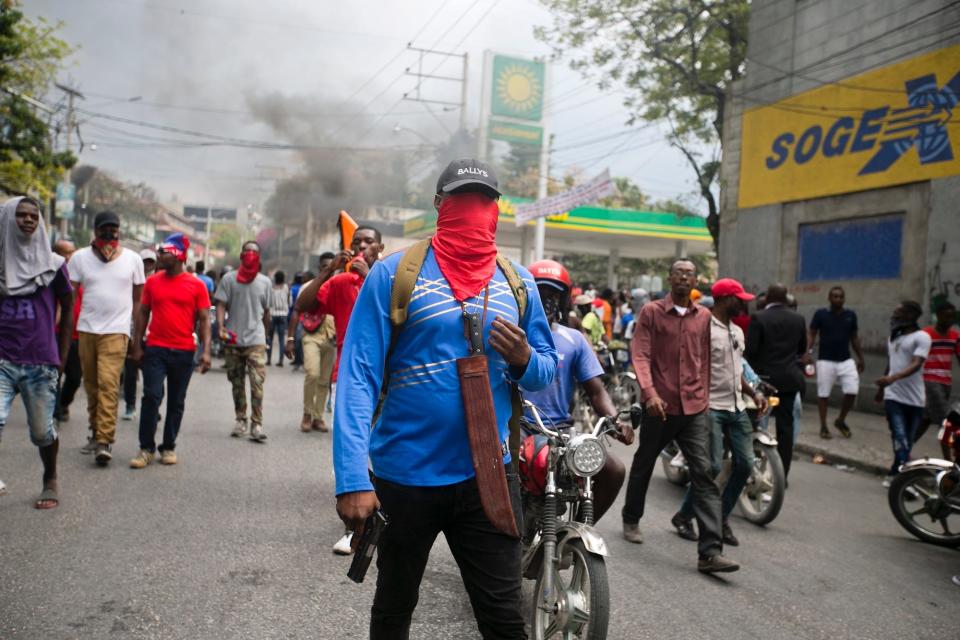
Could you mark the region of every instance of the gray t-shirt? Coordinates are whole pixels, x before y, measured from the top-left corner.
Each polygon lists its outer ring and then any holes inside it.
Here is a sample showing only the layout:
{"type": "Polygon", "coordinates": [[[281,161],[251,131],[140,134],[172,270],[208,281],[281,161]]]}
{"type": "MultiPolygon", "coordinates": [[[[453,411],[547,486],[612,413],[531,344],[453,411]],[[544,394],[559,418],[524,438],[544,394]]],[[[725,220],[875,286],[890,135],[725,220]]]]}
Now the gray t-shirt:
{"type": "MultiPolygon", "coordinates": [[[[916,355],[924,359],[928,357],[931,346],[931,338],[926,332],[920,330],[898,337],[892,341],[888,341],[889,373],[894,374],[907,368],[916,355]]],[[[895,382],[884,389],[884,400],[891,400],[915,407],[925,407],[925,389],[922,377],[923,367],[908,377],[895,382]]]]}
{"type": "Polygon", "coordinates": [[[252,282],[245,284],[237,282],[237,271],[231,271],[222,278],[214,295],[214,301],[226,303],[227,310],[226,329],[237,334],[237,346],[245,347],[266,344],[266,337],[263,322],[264,311],[269,309],[272,285],[270,279],[262,274],[258,274],[252,282]]]}

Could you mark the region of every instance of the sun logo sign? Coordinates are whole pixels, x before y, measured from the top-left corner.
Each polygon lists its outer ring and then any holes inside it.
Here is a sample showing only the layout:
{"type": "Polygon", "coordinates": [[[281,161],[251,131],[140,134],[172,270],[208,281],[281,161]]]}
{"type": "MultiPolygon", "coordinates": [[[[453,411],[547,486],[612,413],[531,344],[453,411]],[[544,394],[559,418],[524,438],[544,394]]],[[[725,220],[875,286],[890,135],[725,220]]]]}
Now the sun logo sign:
{"type": "Polygon", "coordinates": [[[494,115],[537,121],[541,120],[542,115],[544,84],[544,65],[538,62],[507,57],[497,55],[494,60],[493,78],[494,82],[491,110],[494,115]]]}

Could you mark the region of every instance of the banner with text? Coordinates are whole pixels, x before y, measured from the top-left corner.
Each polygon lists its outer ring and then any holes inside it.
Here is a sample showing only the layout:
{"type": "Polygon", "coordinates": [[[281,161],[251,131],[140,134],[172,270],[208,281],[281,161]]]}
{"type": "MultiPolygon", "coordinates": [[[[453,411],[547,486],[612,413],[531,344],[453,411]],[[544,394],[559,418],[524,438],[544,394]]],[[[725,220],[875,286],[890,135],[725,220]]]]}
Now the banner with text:
{"type": "Polygon", "coordinates": [[[960,174],[960,74],[960,45],[955,45],[802,93],[781,101],[746,111],[743,116],[742,143],[738,200],[740,208],[840,194],[960,174]]]}
{"type": "Polygon", "coordinates": [[[601,199],[616,194],[616,187],[610,176],[609,168],[601,174],[589,181],[564,192],[543,199],[520,205],[516,207],[515,217],[518,227],[532,220],[565,212],[576,207],[596,202],[601,199]]]}

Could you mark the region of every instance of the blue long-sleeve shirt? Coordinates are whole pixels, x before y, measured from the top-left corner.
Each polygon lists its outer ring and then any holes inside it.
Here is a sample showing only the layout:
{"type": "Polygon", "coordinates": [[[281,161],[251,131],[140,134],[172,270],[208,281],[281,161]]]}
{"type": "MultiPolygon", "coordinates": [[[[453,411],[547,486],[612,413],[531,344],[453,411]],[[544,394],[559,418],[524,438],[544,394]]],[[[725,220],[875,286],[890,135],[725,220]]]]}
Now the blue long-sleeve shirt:
{"type": "MultiPolygon", "coordinates": [[[[384,377],[385,362],[394,330],[389,317],[392,282],[402,254],[395,254],[374,265],[364,282],[349,323],[339,367],[334,423],[333,452],[337,494],[373,489],[368,475],[368,456],[376,476],[395,483],[412,486],[443,486],[471,479],[474,472],[455,360],[470,355],[460,307],[430,250],[427,255],[412,294],[406,324],[397,330],[395,345],[385,369],[389,372],[389,387],[379,419],[370,429],[384,377]]],[[[501,441],[508,438],[511,403],[509,384],[511,380],[532,391],[550,385],[557,369],[557,352],[530,272],[514,264],[529,291],[525,318],[518,318],[518,306],[504,274],[497,268],[489,286],[488,310],[484,330],[484,347],[489,360],[490,382],[501,441]],[[497,315],[522,327],[532,350],[530,360],[522,372],[511,368],[488,343],[491,325],[497,315]]],[[[483,313],[483,292],[465,303],[469,312],[483,313]]]]}

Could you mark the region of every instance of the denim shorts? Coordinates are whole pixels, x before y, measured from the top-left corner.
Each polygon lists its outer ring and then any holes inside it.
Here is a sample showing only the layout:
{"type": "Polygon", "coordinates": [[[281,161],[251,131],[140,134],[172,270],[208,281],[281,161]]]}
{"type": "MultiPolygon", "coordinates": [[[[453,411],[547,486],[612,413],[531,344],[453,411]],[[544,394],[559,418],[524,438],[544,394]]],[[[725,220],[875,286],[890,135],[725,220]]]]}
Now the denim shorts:
{"type": "Polygon", "coordinates": [[[50,446],[58,437],[53,416],[56,402],[59,373],[57,367],[49,365],[22,365],[0,359],[0,436],[7,421],[13,401],[18,393],[22,394],[28,421],[31,442],[38,447],[50,446]]]}

